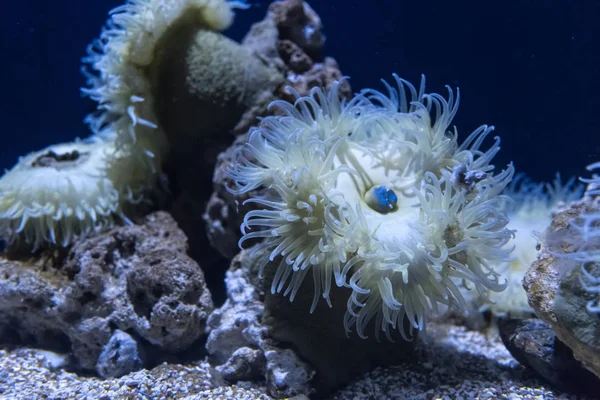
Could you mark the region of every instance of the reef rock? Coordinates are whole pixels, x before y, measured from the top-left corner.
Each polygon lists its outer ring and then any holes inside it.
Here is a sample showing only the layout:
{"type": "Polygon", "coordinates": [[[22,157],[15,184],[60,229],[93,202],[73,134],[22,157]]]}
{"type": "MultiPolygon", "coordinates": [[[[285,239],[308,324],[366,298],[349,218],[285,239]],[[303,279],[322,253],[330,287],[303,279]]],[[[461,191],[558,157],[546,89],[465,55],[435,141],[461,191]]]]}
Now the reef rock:
{"type": "Polygon", "coordinates": [[[550,325],[536,318],[524,319],[508,319],[500,318],[498,322],[500,337],[513,357],[523,365],[535,370],[538,374],[549,382],[552,386],[571,393],[597,393],[600,388],[600,380],[590,372],[584,369],[580,363],[574,359],[572,351],[560,341],[556,337],[550,325]]]}
{"type": "MultiPolygon", "coordinates": [[[[524,287],[527,293],[529,303],[534,309],[538,317],[550,325],[559,339],[572,350],[575,358],[596,375],[600,377],[600,319],[597,314],[589,312],[587,308],[588,303],[597,300],[596,295],[585,290],[582,285],[581,262],[556,255],[572,252],[573,239],[577,236],[571,221],[583,212],[588,212],[593,205],[585,201],[572,203],[571,207],[556,214],[551,225],[544,234],[541,252],[524,277],[524,287]]],[[[600,274],[600,265],[596,264],[586,267],[593,273],[600,274]]]]}
{"type": "Polygon", "coordinates": [[[40,258],[18,259],[9,255],[0,259],[0,331],[4,340],[17,338],[23,342],[72,352],[79,368],[95,370],[103,376],[112,377],[143,367],[157,350],[166,353],[176,353],[187,349],[203,335],[207,318],[213,307],[211,296],[205,284],[203,273],[197,263],[187,256],[187,239],[170,216],[163,211],[146,216],[142,225],[122,226],[78,242],[67,252],[44,253],[40,258]]]}
{"type": "Polygon", "coordinates": [[[315,374],[314,369],[306,363],[292,350],[283,348],[275,341],[269,337],[268,327],[263,323],[264,305],[261,300],[263,292],[251,282],[256,282],[255,260],[248,251],[242,251],[233,261],[231,267],[226,276],[227,299],[224,305],[212,313],[208,321],[210,331],[206,345],[210,361],[228,382],[233,383],[240,381],[265,380],[268,392],[276,398],[289,397],[301,394],[312,393],[311,382],[315,374]]]}

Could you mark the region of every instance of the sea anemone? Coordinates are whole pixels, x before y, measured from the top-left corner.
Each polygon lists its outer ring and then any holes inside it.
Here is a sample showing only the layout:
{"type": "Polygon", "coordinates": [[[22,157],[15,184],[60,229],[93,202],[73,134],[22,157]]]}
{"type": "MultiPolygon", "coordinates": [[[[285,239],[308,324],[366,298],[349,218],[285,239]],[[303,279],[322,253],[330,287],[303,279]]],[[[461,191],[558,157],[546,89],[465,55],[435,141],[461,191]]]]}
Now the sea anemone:
{"type": "Polygon", "coordinates": [[[510,220],[508,227],[515,232],[515,239],[509,244],[515,247],[512,253],[510,261],[498,266],[498,270],[508,282],[507,289],[501,292],[490,293],[490,299],[493,303],[487,303],[481,308],[489,309],[496,315],[509,313],[516,314],[532,313],[533,309],[529,306],[526,293],[523,287],[523,279],[528,269],[537,258],[538,250],[538,244],[541,240],[540,236],[551,222],[553,213],[560,206],[580,198],[584,191],[584,187],[575,183],[575,177],[563,184],[558,173],[552,183],[535,183],[528,180],[522,174],[517,176],[503,194],[513,200],[504,204],[510,220]]]}
{"type": "MultiPolygon", "coordinates": [[[[88,47],[88,56],[82,60],[90,66],[95,73],[84,68],[83,71],[87,78],[88,87],[81,91],[99,103],[98,110],[87,117],[86,121],[94,133],[99,133],[109,124],[113,125],[112,129],[117,133],[117,148],[130,147],[129,151],[140,150],[139,154],[148,153],[148,149],[138,142],[138,137],[144,135],[155,136],[159,142],[164,134],[158,124],[154,111],[153,90],[149,70],[161,48],[174,43],[163,43],[164,38],[170,30],[189,25],[214,30],[223,30],[233,22],[233,8],[247,8],[243,2],[219,0],[130,0],[125,4],[112,10],[108,21],[99,38],[88,47]]],[[[152,153],[152,157],[160,157],[160,154],[152,153]]]]}
{"type": "Polygon", "coordinates": [[[272,294],[282,292],[293,300],[307,274],[311,269],[314,283],[313,311],[321,296],[331,305],[330,293],[332,282],[351,289],[344,324],[346,331],[356,330],[360,337],[365,338],[365,328],[374,318],[376,335],[383,331],[389,339],[391,329],[397,329],[406,340],[415,329],[422,330],[427,320],[447,308],[464,310],[468,307],[458,286],[471,284],[484,298],[489,290],[500,291],[506,287],[492,266],[508,259],[511,249],[506,247],[513,234],[506,226],[508,219],[501,206],[506,199],[500,194],[511,180],[514,172],[512,165],[496,174],[490,162],[501,146],[497,137],[486,151],[481,147],[494,127],[483,126],[475,130],[459,145],[456,129],[448,130],[458,108],[459,94],[448,88],[448,99],[438,94],[425,94],[425,78],[418,89],[394,75],[398,88],[386,84],[388,95],[367,89],[349,101],[340,101],[338,81],[327,92],[317,87],[306,98],[296,94],[295,104],[277,100],[271,104],[284,115],[267,117],[249,132],[248,142],[236,152],[229,175],[236,183],[232,193],[247,193],[259,187],[267,188],[264,195],[247,200],[258,208],[245,214],[240,245],[252,238],[263,239],[255,251],[266,251],[267,256],[262,260],[261,273],[270,264],[277,269],[271,285],[272,294]],[[404,317],[410,322],[405,330],[404,317]]]}
{"type": "Polygon", "coordinates": [[[116,217],[128,220],[122,213],[119,201],[119,192],[107,175],[111,154],[115,151],[113,142],[104,138],[94,136],[82,141],[55,145],[20,158],[18,163],[0,179],[0,233],[11,246],[24,242],[38,248],[47,243],[66,247],[77,237],[102,228],[111,225],[116,217]]]}
{"type": "Polygon", "coordinates": [[[151,168],[151,164],[129,152],[119,150],[115,144],[116,134],[108,125],[100,134],[70,143],[57,144],[20,158],[18,163],[0,178],[0,235],[12,246],[23,244],[31,245],[34,250],[46,245],[67,247],[78,238],[114,225],[118,221],[131,223],[130,217],[139,213],[161,190],[161,175],[151,168]]]}

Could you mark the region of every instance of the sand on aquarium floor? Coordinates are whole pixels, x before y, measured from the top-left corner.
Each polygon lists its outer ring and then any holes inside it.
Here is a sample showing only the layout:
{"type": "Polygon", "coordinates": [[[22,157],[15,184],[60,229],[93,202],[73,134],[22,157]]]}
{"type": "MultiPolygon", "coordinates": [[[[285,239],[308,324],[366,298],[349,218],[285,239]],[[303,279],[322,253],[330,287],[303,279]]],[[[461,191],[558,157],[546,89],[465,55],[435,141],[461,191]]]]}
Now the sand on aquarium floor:
{"type": "MultiPolygon", "coordinates": [[[[328,400],[443,399],[584,399],[575,395],[563,394],[555,391],[512,358],[495,332],[487,334],[448,324],[432,325],[427,332],[426,362],[411,365],[403,364],[392,367],[376,369],[329,396],[328,400]]],[[[95,377],[81,376],[61,369],[65,358],[53,353],[36,349],[0,349],[0,395],[6,399],[114,399],[125,398],[148,399],[260,399],[271,400],[260,384],[240,383],[227,387],[214,373],[209,363],[205,360],[184,365],[163,363],[150,370],[141,370],[116,379],[103,380],[95,377]]]]}

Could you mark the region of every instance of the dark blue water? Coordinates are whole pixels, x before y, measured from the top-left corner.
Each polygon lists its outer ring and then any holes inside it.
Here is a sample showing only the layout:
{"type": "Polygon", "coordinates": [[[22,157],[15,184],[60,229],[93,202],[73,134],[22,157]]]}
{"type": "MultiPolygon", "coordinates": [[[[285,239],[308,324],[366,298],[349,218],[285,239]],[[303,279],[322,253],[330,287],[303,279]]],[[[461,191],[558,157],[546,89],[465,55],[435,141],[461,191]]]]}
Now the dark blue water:
{"type": "MultiPolygon", "coordinates": [[[[600,4],[597,0],[477,1],[433,1],[371,0],[353,1],[327,0],[310,3],[322,18],[327,38],[326,54],[335,57],[355,89],[379,86],[379,78],[390,78],[392,71],[415,83],[422,73],[427,74],[429,91],[444,91],[444,84],[461,87],[462,100],[456,123],[464,136],[482,123],[494,124],[505,145],[496,162],[501,165],[513,160],[518,170],[528,173],[534,180],[550,180],[557,169],[566,176],[583,174],[585,165],[600,159],[600,4]]],[[[95,105],[89,100],[81,97],[79,88],[85,83],[78,69],[87,44],[97,36],[109,10],[122,2],[117,0],[64,0],[59,2],[25,0],[3,7],[0,26],[2,62],[0,68],[0,84],[2,89],[0,167],[9,169],[20,155],[53,144],[89,134],[81,120],[95,105]]],[[[251,23],[262,19],[268,2],[259,2],[251,10],[239,12],[235,25],[227,34],[239,40],[251,23]]]]}

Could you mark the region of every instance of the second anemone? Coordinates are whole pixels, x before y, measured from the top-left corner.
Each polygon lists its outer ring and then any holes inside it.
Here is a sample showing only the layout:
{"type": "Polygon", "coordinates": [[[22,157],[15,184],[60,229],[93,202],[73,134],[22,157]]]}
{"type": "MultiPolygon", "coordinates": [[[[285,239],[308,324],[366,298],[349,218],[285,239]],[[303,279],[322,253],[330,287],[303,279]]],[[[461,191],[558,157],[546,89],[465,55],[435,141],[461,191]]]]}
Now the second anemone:
{"type": "Polygon", "coordinates": [[[482,146],[494,127],[480,126],[459,145],[456,129],[449,128],[458,108],[459,94],[448,88],[448,97],[425,93],[425,79],[418,88],[394,75],[396,88],[386,83],[387,93],[366,89],[349,101],[340,100],[338,81],[328,91],[315,87],[307,97],[296,95],[295,104],[277,100],[271,105],[280,109],[280,115],[268,117],[249,133],[248,142],[236,152],[229,174],[237,184],[231,191],[238,194],[251,192],[258,187],[266,188],[262,195],[248,199],[257,207],[245,215],[240,244],[252,238],[263,239],[256,249],[265,252],[260,271],[270,263],[275,263],[276,272],[270,289],[274,293],[283,292],[292,301],[310,272],[314,285],[313,311],[321,297],[331,305],[330,292],[333,283],[350,288],[344,325],[347,331],[355,330],[364,339],[367,325],[374,319],[376,336],[382,332],[389,338],[395,328],[408,340],[416,330],[423,330],[425,321],[449,309],[466,310],[467,305],[457,284],[473,288],[484,298],[489,291],[502,291],[505,285],[491,266],[509,258],[512,232],[506,228],[508,219],[501,206],[505,199],[500,194],[515,174],[512,165],[496,174],[490,162],[501,147],[497,136],[486,150],[482,146]]]}

